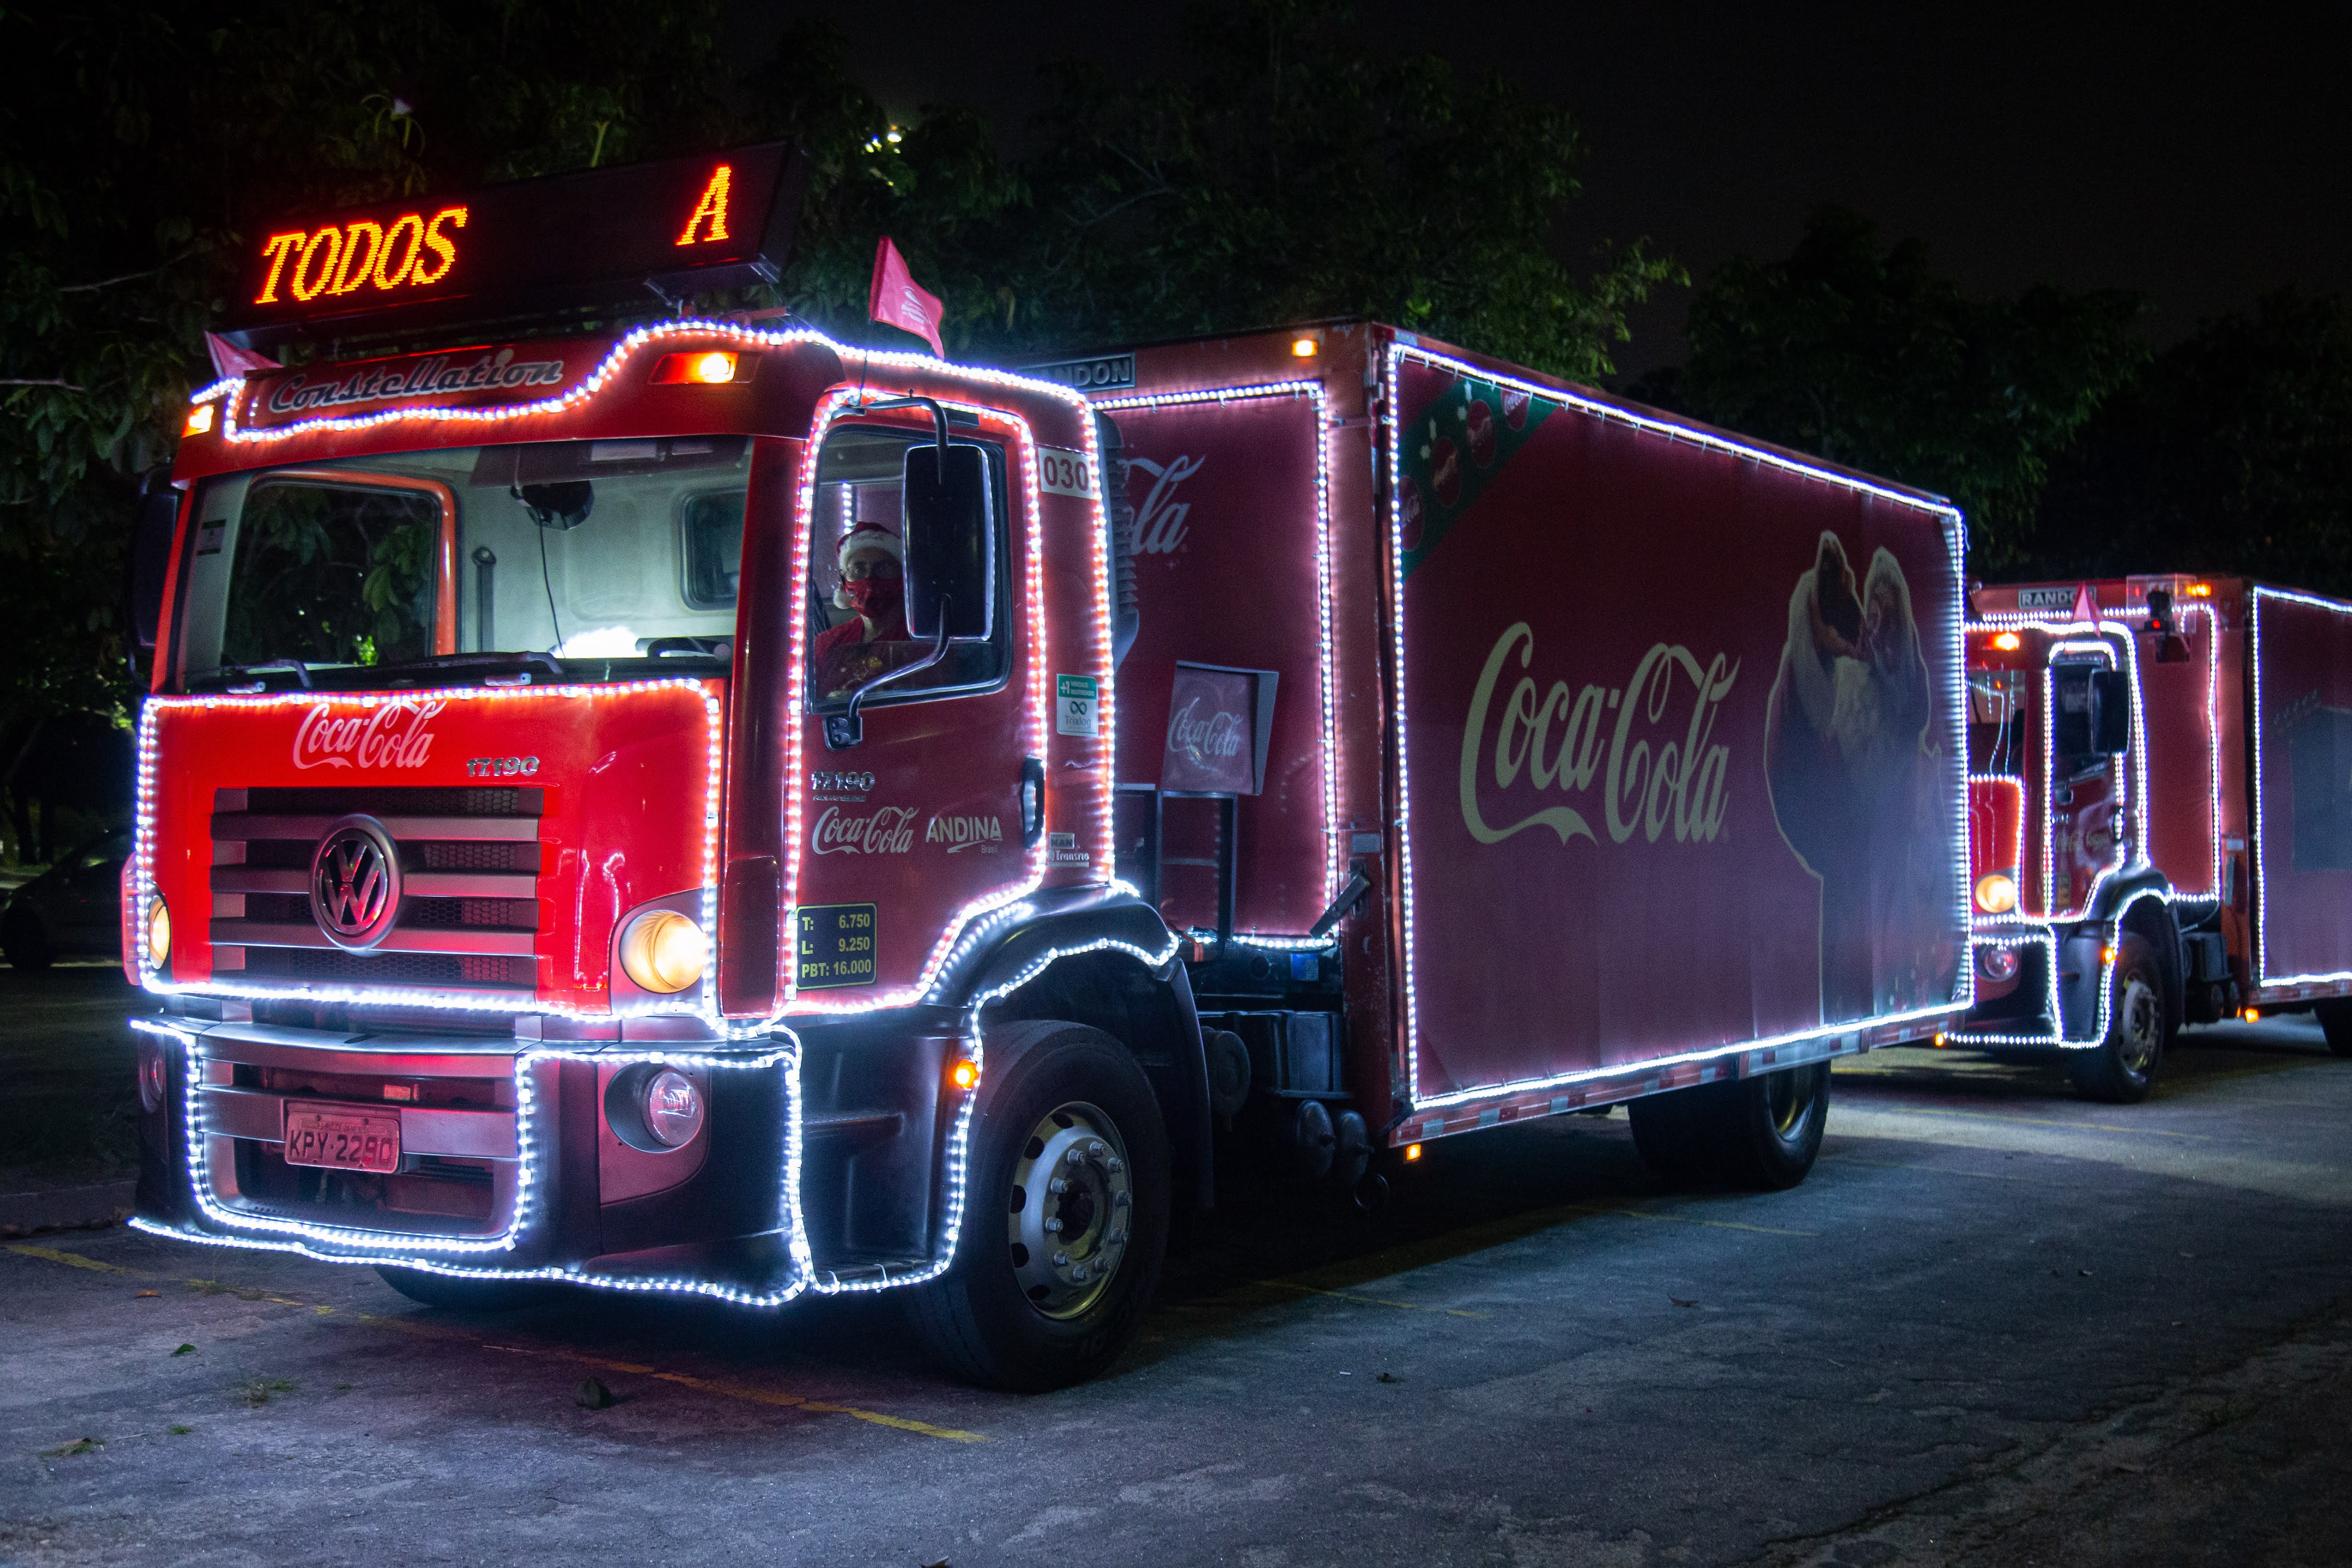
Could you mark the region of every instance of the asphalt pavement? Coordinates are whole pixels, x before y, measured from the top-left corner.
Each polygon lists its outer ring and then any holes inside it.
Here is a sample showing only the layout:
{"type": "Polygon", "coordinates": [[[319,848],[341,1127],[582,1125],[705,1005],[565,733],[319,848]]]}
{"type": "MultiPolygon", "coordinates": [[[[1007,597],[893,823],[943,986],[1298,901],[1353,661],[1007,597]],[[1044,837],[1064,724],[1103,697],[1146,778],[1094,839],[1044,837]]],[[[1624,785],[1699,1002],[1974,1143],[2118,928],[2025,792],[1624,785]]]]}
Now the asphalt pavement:
{"type": "MultiPolygon", "coordinates": [[[[2061,1074],[1912,1049],[1842,1064],[1822,1164],[1790,1194],[1667,1193],[1642,1171],[1623,1118],[1571,1117],[1433,1143],[1378,1222],[1352,1222],[1237,1190],[1167,1280],[1143,1341],[1099,1382],[1045,1397],[1000,1396],[946,1382],[918,1357],[889,1299],[804,1303],[768,1316],[692,1303],[564,1296],[524,1313],[470,1319],[415,1306],[362,1268],[167,1242],[119,1228],[47,1233],[0,1245],[0,1563],[613,1563],[1444,1564],[2331,1563],[2352,1560],[2352,1064],[2329,1058],[2315,1026],[2296,1019],[2192,1031],[2147,1105],[2098,1108],[2071,1098],[2061,1074]],[[583,1409],[574,1388],[593,1375],[617,1403],[583,1409]]],[[[12,1004],[0,1017],[0,1073],[41,1054],[20,1037],[43,1010],[12,1004]]]]}

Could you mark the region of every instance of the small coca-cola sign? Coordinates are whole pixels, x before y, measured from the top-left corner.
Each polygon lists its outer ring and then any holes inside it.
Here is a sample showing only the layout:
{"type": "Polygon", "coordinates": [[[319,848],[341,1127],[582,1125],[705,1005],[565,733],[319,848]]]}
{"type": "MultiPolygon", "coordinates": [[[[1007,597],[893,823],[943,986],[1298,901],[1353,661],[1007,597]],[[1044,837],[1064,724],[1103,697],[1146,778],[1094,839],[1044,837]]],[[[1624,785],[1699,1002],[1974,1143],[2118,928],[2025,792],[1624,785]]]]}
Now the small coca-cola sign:
{"type": "Polygon", "coordinates": [[[1255,795],[1260,790],[1276,678],[1275,672],[1178,663],[1174,675],[1160,782],[1163,790],[1255,795]]]}

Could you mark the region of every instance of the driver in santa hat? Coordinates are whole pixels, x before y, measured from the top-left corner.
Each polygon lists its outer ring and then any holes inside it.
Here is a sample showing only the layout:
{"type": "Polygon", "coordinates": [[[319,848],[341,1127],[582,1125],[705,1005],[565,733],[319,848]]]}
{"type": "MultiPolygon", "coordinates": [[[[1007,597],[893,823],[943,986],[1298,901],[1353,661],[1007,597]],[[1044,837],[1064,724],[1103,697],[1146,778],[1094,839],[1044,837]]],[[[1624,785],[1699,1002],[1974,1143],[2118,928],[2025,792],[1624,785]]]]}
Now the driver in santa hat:
{"type": "Polygon", "coordinates": [[[811,655],[818,689],[829,698],[839,698],[898,662],[905,648],[882,646],[907,643],[909,637],[904,614],[901,541],[893,531],[873,522],[862,522],[843,536],[838,548],[840,580],[833,596],[835,607],[854,612],[847,619],[818,635],[811,655]]]}

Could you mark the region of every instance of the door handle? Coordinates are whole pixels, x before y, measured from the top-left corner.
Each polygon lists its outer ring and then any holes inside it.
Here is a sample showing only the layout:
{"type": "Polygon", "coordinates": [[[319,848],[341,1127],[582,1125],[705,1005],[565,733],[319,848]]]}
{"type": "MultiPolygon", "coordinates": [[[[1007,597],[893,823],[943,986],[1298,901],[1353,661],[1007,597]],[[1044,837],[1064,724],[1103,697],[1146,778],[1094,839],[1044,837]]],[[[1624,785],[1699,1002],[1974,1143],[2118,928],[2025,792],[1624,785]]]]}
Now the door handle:
{"type": "Polygon", "coordinates": [[[1044,835],[1044,811],[1043,799],[1045,773],[1043,759],[1027,756],[1023,763],[1018,793],[1024,847],[1034,847],[1044,835]]]}

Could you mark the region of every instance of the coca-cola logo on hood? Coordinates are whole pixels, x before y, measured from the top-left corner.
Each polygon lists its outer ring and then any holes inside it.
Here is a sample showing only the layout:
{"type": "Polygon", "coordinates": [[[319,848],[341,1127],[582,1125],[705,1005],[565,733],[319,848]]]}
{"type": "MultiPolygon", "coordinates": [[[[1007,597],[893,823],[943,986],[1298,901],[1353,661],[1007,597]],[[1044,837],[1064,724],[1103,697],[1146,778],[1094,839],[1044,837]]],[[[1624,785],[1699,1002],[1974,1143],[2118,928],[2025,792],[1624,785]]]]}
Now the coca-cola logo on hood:
{"type": "Polygon", "coordinates": [[[417,769],[427,764],[433,740],[432,721],[447,704],[442,700],[423,701],[394,700],[361,712],[337,715],[330,703],[320,702],[308,711],[292,742],[292,763],[296,769],[417,769]]]}

